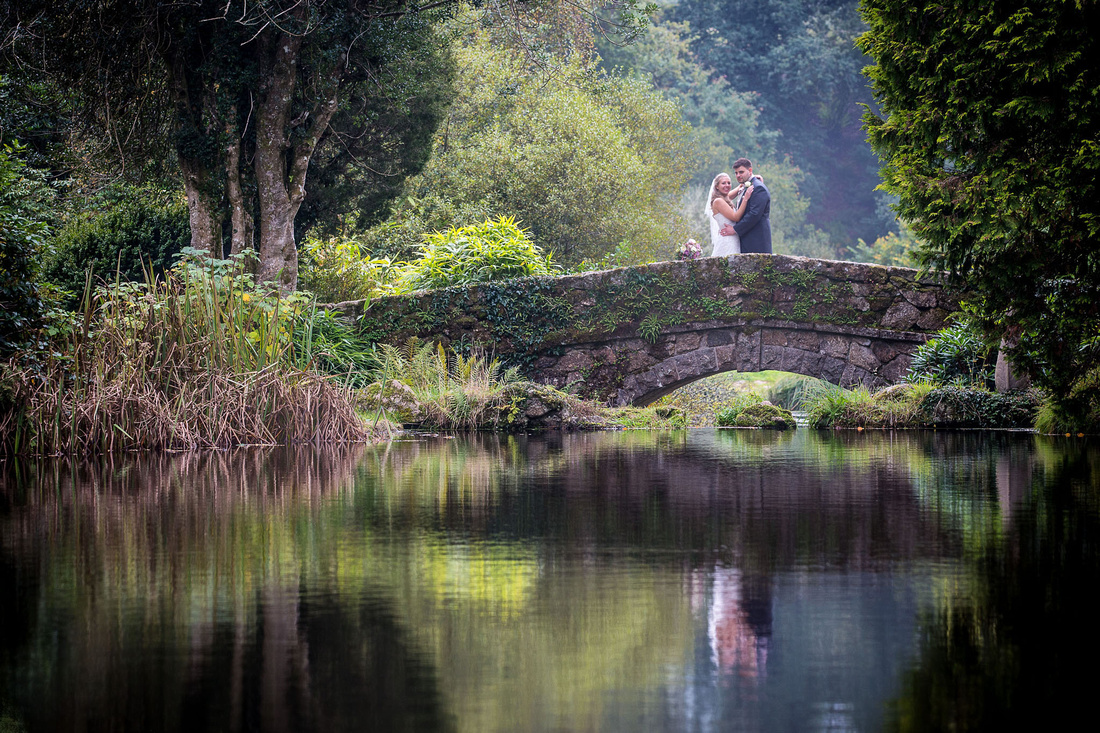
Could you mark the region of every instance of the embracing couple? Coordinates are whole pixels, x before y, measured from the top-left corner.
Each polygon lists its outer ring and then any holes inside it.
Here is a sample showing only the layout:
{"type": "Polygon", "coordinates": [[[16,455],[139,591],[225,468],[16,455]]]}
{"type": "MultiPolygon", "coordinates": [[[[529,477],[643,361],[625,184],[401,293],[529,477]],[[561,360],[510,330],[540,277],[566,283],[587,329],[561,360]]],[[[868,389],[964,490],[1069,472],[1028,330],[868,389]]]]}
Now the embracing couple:
{"type": "Polygon", "coordinates": [[[712,256],[725,256],[741,253],[771,253],[770,206],[770,194],[761,177],[753,174],[751,162],[743,157],[734,162],[734,174],[739,185],[734,189],[729,174],[719,173],[712,182],[705,211],[710,224],[711,239],[713,247],[712,256]]]}

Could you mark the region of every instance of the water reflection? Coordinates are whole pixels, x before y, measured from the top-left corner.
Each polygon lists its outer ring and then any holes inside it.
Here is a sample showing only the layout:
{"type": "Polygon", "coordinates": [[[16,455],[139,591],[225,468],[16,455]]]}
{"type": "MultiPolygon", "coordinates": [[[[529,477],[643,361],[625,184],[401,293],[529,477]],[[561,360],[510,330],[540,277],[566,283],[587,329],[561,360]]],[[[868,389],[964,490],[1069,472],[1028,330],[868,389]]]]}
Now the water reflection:
{"type": "Polygon", "coordinates": [[[1036,629],[1052,622],[1076,635],[1074,660],[1097,647],[1085,632],[1085,595],[1096,580],[1095,530],[1100,461],[1095,449],[1021,434],[831,433],[747,431],[469,437],[328,450],[298,449],[123,457],[94,464],[47,462],[7,464],[0,504],[0,724],[31,730],[119,729],[402,730],[801,730],[973,728],[1008,719],[1027,684],[1058,677],[1062,658],[1036,629]]]}

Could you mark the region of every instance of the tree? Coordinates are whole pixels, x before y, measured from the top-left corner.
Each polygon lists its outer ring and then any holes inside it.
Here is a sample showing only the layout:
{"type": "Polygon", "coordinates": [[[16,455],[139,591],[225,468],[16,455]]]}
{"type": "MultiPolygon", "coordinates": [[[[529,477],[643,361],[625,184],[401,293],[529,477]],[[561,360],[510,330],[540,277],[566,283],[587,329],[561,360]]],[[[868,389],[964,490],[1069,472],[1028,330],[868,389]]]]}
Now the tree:
{"type": "MultiPolygon", "coordinates": [[[[435,136],[433,154],[425,170],[407,181],[406,194],[393,219],[368,237],[409,240],[428,230],[475,224],[501,216],[515,217],[536,243],[567,264],[598,257],[627,240],[637,248],[639,257],[651,257],[680,237],[673,205],[694,164],[686,126],[674,105],[641,80],[604,74],[582,53],[551,59],[551,74],[533,64],[529,57],[497,42],[484,30],[474,30],[464,38],[457,54],[459,70],[454,103],[435,136]],[[413,236],[391,237],[393,224],[408,224],[413,236]]],[[[411,252],[369,246],[379,255],[409,256],[411,252]]]]}
{"type": "Polygon", "coordinates": [[[1056,0],[1038,5],[1022,0],[986,3],[963,0],[864,0],[862,10],[870,28],[859,46],[878,63],[868,71],[883,114],[866,113],[865,120],[873,146],[884,159],[884,186],[898,196],[897,211],[924,243],[922,255],[927,265],[941,268],[980,294],[985,327],[993,335],[1020,335],[1013,357],[1041,383],[1059,396],[1100,357],[1100,197],[1097,186],[1100,163],[1100,52],[1094,30],[1100,22],[1100,5],[1094,0],[1056,0]]]}
{"type": "Polygon", "coordinates": [[[315,158],[330,187],[354,169],[372,191],[392,193],[393,186],[377,183],[402,178],[425,163],[424,144],[447,105],[447,43],[436,31],[438,15],[399,0],[253,0],[192,0],[169,4],[143,0],[91,3],[28,1],[17,6],[21,35],[12,46],[23,64],[36,65],[68,80],[84,107],[121,152],[136,143],[138,160],[151,157],[150,143],[170,139],[186,190],[193,247],[221,255],[223,221],[230,222],[228,240],[234,252],[256,247],[260,257],[260,277],[289,291],[296,283],[295,219],[306,198],[307,175],[315,158]]]}
{"type": "MultiPolygon", "coordinates": [[[[296,285],[295,220],[307,200],[307,176],[312,172],[331,194],[306,209],[306,222],[332,225],[337,202],[367,207],[360,215],[369,220],[398,189],[402,179],[426,163],[427,143],[449,100],[449,44],[439,21],[459,0],[222,0],[183,0],[169,4],[150,0],[106,0],[92,4],[75,0],[4,0],[1,6],[9,31],[0,41],[21,66],[35,67],[66,81],[89,120],[99,125],[123,160],[129,147],[139,148],[138,162],[155,159],[157,142],[170,141],[186,190],[193,247],[220,255],[225,224],[230,251],[237,252],[255,246],[259,253],[261,278],[287,291],[296,285]]],[[[640,28],[646,17],[638,0],[616,0],[609,5],[625,28],[640,28]]],[[[511,10],[531,1],[500,4],[511,10]]]]}
{"type": "Polygon", "coordinates": [[[609,70],[623,69],[642,77],[680,106],[682,117],[693,126],[695,143],[700,152],[698,170],[692,171],[694,184],[709,185],[715,173],[729,167],[732,161],[744,156],[756,160],[769,156],[774,152],[778,132],[761,126],[758,94],[734,90],[725,78],[700,64],[690,46],[699,39],[687,23],[670,21],[658,14],[648,32],[633,43],[621,44],[605,40],[597,45],[603,67],[609,70]]]}

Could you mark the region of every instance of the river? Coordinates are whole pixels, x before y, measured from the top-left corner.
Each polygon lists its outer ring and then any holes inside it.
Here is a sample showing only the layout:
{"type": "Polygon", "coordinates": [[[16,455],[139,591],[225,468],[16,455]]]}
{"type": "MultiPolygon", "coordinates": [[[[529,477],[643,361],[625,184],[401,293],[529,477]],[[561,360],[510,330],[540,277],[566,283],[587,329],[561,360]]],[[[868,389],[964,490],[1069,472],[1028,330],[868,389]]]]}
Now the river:
{"type": "Polygon", "coordinates": [[[1100,575],[1100,443],[1000,432],[691,431],[416,438],[385,445],[116,456],[91,462],[5,460],[0,484],[0,731],[257,730],[266,731],[781,731],[972,730],[1070,725],[1091,701],[1100,641],[1092,595],[1100,575]]]}

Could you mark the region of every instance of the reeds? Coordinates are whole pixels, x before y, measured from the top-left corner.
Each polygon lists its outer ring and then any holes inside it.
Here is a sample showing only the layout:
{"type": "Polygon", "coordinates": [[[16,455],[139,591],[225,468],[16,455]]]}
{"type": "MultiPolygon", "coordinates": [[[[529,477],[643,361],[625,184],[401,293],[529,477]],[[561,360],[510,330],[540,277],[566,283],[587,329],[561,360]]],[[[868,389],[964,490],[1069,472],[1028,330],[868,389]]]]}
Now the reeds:
{"type": "Polygon", "coordinates": [[[315,358],[309,347],[313,305],[303,296],[278,297],[257,289],[235,261],[190,259],[159,281],[148,272],[144,283],[117,282],[97,288],[86,286],[82,309],[67,331],[58,334],[50,352],[32,364],[27,358],[7,364],[0,375],[0,438],[5,448],[19,453],[78,454],[134,448],[191,448],[274,443],[352,441],[366,440],[370,433],[355,413],[352,391],[311,370],[315,358]]]}

